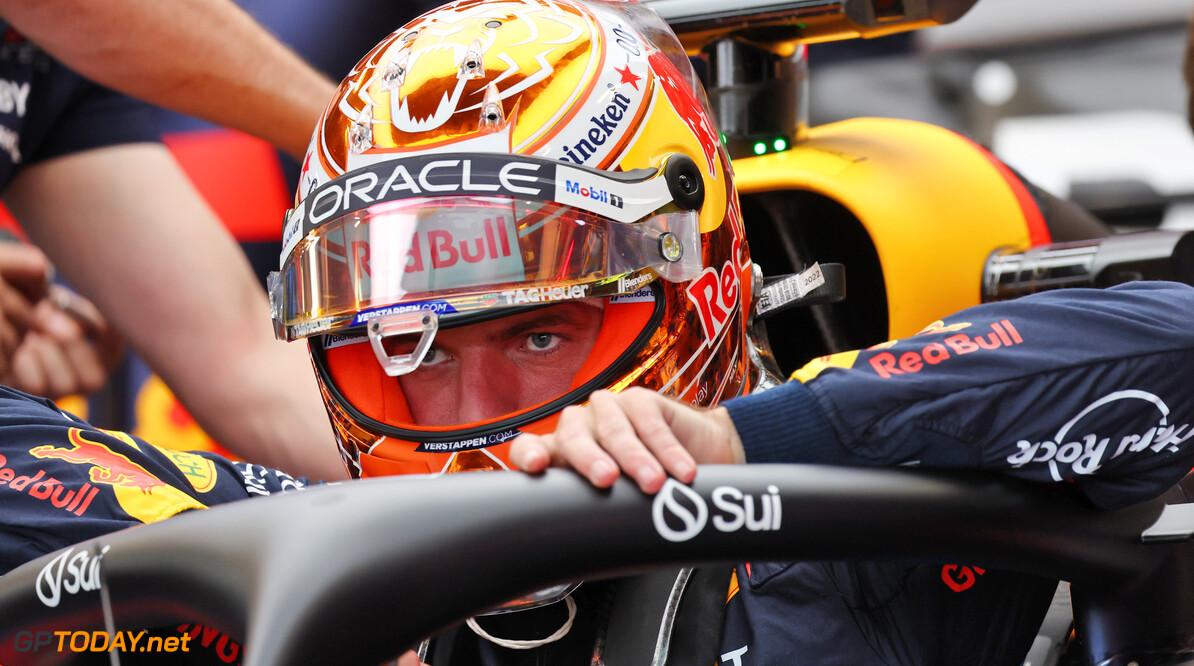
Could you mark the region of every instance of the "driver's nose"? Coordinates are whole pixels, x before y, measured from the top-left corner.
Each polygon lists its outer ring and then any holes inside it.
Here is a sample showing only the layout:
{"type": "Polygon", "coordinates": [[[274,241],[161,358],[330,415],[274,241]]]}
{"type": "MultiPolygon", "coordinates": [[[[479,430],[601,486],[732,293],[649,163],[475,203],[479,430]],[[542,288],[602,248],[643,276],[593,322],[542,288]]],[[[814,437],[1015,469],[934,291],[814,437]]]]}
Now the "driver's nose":
{"type": "Polygon", "coordinates": [[[517,371],[507,362],[503,362],[497,354],[466,354],[460,361],[457,392],[458,399],[457,412],[460,424],[492,420],[519,410],[518,397],[520,393],[517,387],[517,371]]]}

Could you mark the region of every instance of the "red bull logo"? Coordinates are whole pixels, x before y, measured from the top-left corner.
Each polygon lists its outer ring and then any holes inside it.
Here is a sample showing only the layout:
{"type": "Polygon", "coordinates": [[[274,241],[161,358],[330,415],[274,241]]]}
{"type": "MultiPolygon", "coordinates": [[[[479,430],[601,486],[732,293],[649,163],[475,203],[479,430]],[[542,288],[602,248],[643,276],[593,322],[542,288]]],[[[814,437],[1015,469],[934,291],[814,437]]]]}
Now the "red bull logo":
{"type": "Polygon", "coordinates": [[[711,345],[712,341],[718,338],[734,310],[739,298],[739,278],[734,266],[727,260],[719,270],[713,267],[708,267],[686,288],[686,293],[697,309],[707,345],[711,345]]]}
{"type": "MultiPolygon", "coordinates": [[[[142,466],[104,444],[88,437],[111,437],[139,450],[136,441],[126,434],[117,432],[100,433],[73,428],[68,431],[69,449],[45,444],[31,449],[30,454],[37,458],[62,460],[69,463],[90,466],[88,476],[91,484],[110,486],[120,507],[130,516],[142,522],[154,522],[186,510],[207,508],[204,504],[177,488],[166,483],[142,466]]],[[[97,489],[93,487],[74,512],[80,516],[90,503],[97,489]]]]}
{"type": "Polygon", "coordinates": [[[704,156],[708,173],[716,178],[716,162],[717,150],[721,143],[708,118],[704,112],[702,102],[698,100],[687,80],[671,61],[661,52],[655,51],[649,57],[649,62],[667,97],[684,123],[698,140],[704,156]]]}
{"type": "Polygon", "coordinates": [[[991,350],[1021,344],[1023,340],[1011,322],[1007,319],[990,324],[990,334],[972,336],[961,333],[944,338],[941,342],[934,342],[926,345],[918,351],[914,350],[902,352],[898,357],[889,351],[876,354],[869,359],[869,364],[881,378],[887,379],[897,375],[917,373],[927,366],[935,365],[954,357],[982,350],[991,350]]]}
{"type": "Polygon", "coordinates": [[[67,432],[72,448],[62,449],[52,446],[40,446],[30,450],[31,454],[41,459],[53,458],[76,464],[84,464],[91,465],[89,476],[91,482],[136,489],[148,495],[155,489],[165,487],[165,483],[125,456],[114,452],[105,445],[86,439],[80,429],[72,428],[67,432]]]}
{"type": "Polygon", "coordinates": [[[478,225],[425,225],[410,236],[410,248],[401,265],[392,265],[386,261],[376,261],[371,252],[372,246],[377,240],[353,240],[342,246],[327,242],[323,250],[334,261],[347,261],[356,280],[375,279],[385,282],[404,276],[401,280],[402,287],[410,292],[429,288],[433,281],[437,287],[459,286],[480,279],[518,279],[522,277],[522,262],[519,253],[517,232],[509,217],[500,215],[493,218],[486,218],[478,225]]]}
{"type": "Polygon", "coordinates": [[[438,229],[416,234],[408,258],[405,273],[424,271],[429,262],[431,269],[445,269],[453,267],[460,261],[472,264],[512,256],[506,218],[499,216],[496,220],[484,219],[482,233],[471,238],[459,238],[449,229],[438,229]]]}
{"type": "Polygon", "coordinates": [[[54,506],[79,516],[83,516],[98,492],[98,488],[89,483],[85,483],[78,489],[68,489],[57,479],[52,476],[47,477],[46,469],[37,469],[34,474],[19,475],[11,468],[7,466],[7,459],[0,454],[0,485],[6,485],[12,490],[24,493],[37,500],[48,501],[54,506]]]}

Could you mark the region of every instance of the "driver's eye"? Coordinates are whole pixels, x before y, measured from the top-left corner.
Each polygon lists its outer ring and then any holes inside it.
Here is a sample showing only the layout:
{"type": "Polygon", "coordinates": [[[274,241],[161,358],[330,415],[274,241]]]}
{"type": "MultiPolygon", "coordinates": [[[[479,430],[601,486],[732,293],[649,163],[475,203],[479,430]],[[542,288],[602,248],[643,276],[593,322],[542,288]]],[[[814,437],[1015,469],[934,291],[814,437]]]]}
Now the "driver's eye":
{"type": "MultiPolygon", "coordinates": [[[[401,335],[384,338],[382,342],[383,348],[390,356],[408,355],[414,352],[419,336],[415,335],[401,335]]],[[[421,362],[420,366],[429,366],[441,363],[447,359],[447,355],[440,349],[433,345],[426,353],[421,362]]]]}
{"type": "Polygon", "coordinates": [[[424,366],[432,366],[442,362],[446,359],[446,355],[436,347],[433,346],[428,350],[423,359],[421,365],[424,366]]]}
{"type": "Polygon", "coordinates": [[[411,354],[416,346],[419,339],[419,335],[396,335],[383,337],[381,344],[386,353],[391,356],[411,354]]]}
{"type": "Polygon", "coordinates": [[[534,350],[541,351],[552,349],[557,345],[559,340],[557,336],[551,333],[540,332],[529,334],[527,339],[529,347],[534,350]]]}

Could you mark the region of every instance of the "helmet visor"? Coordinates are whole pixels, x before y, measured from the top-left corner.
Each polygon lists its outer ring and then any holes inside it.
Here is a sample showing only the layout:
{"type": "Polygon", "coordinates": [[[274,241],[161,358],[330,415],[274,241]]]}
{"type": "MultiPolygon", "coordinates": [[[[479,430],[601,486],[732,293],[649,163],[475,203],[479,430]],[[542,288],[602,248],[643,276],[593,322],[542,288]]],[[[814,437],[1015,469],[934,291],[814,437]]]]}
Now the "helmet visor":
{"type": "Polygon", "coordinates": [[[581,299],[534,308],[505,310],[507,316],[489,317],[438,330],[430,347],[419,349],[416,335],[394,335],[381,341],[386,353],[400,355],[415,353],[423,358],[409,371],[393,377],[386,372],[364,333],[318,335],[311,339],[316,364],[332,397],[349,410],[354,420],[373,433],[395,437],[386,447],[404,440],[421,442],[417,450],[424,453],[448,453],[502,443],[515,428],[536,422],[581,399],[596,388],[607,388],[657,329],[662,308],[654,289],[647,287],[634,295],[601,299],[581,299]]]}
{"type": "Polygon", "coordinates": [[[377,317],[426,309],[442,318],[487,308],[543,304],[632,292],[657,277],[678,281],[690,278],[700,266],[698,215],[693,211],[657,214],[634,223],[618,222],[591,212],[558,203],[506,197],[444,196],[386,202],[340,216],[313,229],[290,253],[278,274],[271,276],[271,300],[277,325],[288,340],[320,332],[359,326],[377,317]]]}

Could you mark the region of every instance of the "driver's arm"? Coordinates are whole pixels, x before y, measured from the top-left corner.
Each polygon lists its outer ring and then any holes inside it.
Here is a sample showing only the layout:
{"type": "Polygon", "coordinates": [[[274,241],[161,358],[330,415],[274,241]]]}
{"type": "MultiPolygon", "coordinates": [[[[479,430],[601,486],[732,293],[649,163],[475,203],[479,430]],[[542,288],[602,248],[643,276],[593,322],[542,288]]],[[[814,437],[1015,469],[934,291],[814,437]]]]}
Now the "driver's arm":
{"type": "Polygon", "coordinates": [[[1194,386],[1187,379],[1194,362],[1194,288],[1177,283],[1141,282],[1104,290],[1061,290],[970,308],[933,325],[919,335],[858,352],[819,359],[794,375],[805,382],[788,385],[781,392],[730,401],[726,405],[743,441],[749,462],[791,461],[859,465],[989,469],[1039,481],[1071,480],[1096,503],[1112,508],[1158,495],[1190,471],[1194,447],[1185,443],[1194,433],[1194,386]],[[792,415],[824,414],[819,432],[814,417],[793,432],[792,415]]]}
{"type": "Polygon", "coordinates": [[[512,444],[511,460],[522,469],[535,472],[553,463],[575,467],[598,485],[609,485],[624,470],[648,493],[659,489],[666,473],[688,482],[696,472],[694,463],[745,462],[788,462],[845,465],[989,469],[1037,481],[1069,481],[1101,507],[1118,507],[1157,496],[1186,474],[1194,461],[1194,385],[1188,380],[1194,357],[1194,287],[1175,283],[1139,282],[1104,290],[1060,290],[968,309],[934,324],[917,336],[818,359],[796,372],[793,381],[763,393],[736,398],[713,410],[699,410],[643,390],[596,395],[588,407],[565,410],[553,435],[524,435],[512,444]]]}

